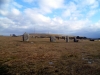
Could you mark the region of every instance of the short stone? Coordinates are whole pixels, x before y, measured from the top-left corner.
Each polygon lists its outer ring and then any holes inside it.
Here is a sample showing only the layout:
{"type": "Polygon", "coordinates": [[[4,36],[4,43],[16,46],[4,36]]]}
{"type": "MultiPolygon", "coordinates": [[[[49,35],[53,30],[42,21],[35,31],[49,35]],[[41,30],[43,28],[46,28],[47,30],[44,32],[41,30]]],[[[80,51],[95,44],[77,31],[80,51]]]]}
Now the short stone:
{"type": "Polygon", "coordinates": [[[56,42],[56,38],[53,36],[50,37],[50,42],[56,42]]]}

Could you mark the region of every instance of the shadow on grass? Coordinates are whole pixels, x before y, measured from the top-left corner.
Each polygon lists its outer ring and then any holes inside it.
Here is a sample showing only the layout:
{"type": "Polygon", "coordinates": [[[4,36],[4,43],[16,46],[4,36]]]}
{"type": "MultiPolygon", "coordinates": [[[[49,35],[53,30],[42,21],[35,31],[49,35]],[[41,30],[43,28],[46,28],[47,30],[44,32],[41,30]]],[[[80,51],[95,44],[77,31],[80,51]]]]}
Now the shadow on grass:
{"type": "Polygon", "coordinates": [[[8,73],[8,68],[7,70],[8,66],[6,65],[2,65],[2,63],[0,63],[0,75],[12,75],[8,73]]]}

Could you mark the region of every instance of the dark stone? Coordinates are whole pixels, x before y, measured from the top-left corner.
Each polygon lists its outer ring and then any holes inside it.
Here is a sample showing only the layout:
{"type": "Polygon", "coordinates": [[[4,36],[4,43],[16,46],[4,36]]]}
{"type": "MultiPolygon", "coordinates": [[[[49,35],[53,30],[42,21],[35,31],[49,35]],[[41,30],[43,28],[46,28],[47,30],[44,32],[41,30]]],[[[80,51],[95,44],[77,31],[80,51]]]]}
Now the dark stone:
{"type": "Polygon", "coordinates": [[[94,39],[90,39],[90,41],[96,41],[94,39]]]}
{"type": "Polygon", "coordinates": [[[74,41],[74,42],[78,42],[78,41],[75,36],[74,41]]]}
{"type": "Polygon", "coordinates": [[[12,34],[12,37],[18,37],[14,34],[12,34]]]}

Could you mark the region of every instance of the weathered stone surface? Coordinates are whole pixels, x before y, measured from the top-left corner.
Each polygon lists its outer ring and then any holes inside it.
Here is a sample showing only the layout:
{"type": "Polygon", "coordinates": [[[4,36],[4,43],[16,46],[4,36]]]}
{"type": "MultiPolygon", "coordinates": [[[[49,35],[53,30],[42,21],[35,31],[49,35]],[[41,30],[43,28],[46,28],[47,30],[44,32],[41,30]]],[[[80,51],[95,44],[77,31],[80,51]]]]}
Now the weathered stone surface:
{"type": "Polygon", "coordinates": [[[56,42],[56,38],[53,36],[50,37],[50,42],[56,42]]]}
{"type": "Polygon", "coordinates": [[[69,42],[69,36],[66,36],[66,42],[69,42]]]}
{"type": "Polygon", "coordinates": [[[25,32],[23,35],[23,41],[29,41],[29,34],[25,32]]]}

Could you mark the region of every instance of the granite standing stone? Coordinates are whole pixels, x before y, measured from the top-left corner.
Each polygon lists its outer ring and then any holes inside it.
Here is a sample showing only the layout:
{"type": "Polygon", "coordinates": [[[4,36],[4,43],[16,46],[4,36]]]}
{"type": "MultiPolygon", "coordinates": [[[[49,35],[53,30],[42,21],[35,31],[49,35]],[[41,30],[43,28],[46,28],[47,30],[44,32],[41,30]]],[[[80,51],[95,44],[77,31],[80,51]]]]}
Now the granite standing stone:
{"type": "Polygon", "coordinates": [[[66,36],[66,42],[69,42],[69,36],[66,36]]]}
{"type": "Polygon", "coordinates": [[[50,37],[50,42],[56,42],[56,38],[53,36],[50,37]]]}
{"type": "Polygon", "coordinates": [[[23,41],[29,41],[29,34],[25,32],[23,35],[23,41]]]}

